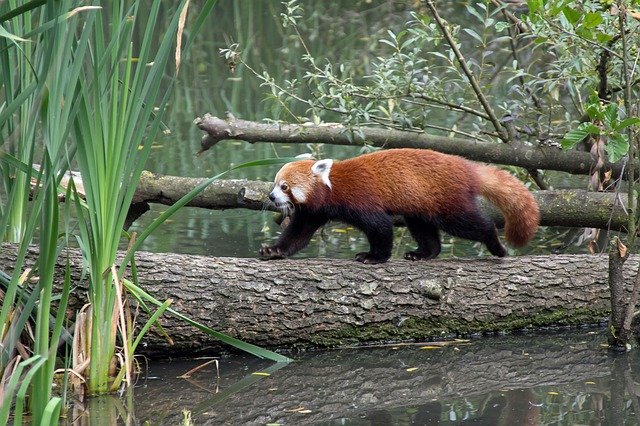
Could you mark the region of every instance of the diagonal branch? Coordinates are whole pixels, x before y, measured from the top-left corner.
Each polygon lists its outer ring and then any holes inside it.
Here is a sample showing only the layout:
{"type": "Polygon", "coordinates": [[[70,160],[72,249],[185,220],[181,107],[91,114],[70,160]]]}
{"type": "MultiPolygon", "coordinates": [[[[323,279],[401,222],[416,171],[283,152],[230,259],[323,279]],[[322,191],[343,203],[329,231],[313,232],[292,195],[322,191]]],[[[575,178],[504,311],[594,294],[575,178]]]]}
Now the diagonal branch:
{"type": "Polygon", "coordinates": [[[461,68],[468,79],[478,99],[498,134],[500,139],[505,142],[509,142],[509,137],[492,108],[482,91],[472,71],[467,65],[464,57],[458,48],[451,34],[446,26],[446,22],[440,17],[432,0],[427,0],[426,2],[433,15],[436,22],[441,32],[449,44],[457,59],[461,68]]]}
{"type": "MultiPolygon", "coordinates": [[[[229,116],[226,120],[208,114],[195,119],[194,123],[206,133],[201,143],[201,152],[206,151],[221,140],[242,140],[250,143],[265,142],[296,144],[319,143],[338,145],[359,146],[366,145],[385,148],[422,148],[465,157],[477,161],[510,165],[531,169],[557,170],[575,174],[590,174],[594,161],[588,152],[566,151],[550,146],[529,146],[522,144],[483,143],[475,139],[456,138],[372,127],[357,127],[351,128],[335,123],[326,123],[318,125],[308,124],[269,123],[248,121],[229,116]]],[[[605,168],[612,171],[613,178],[618,178],[625,168],[623,162],[612,164],[605,160],[605,168]]],[[[634,169],[638,170],[637,165],[633,164],[634,169]]]]}

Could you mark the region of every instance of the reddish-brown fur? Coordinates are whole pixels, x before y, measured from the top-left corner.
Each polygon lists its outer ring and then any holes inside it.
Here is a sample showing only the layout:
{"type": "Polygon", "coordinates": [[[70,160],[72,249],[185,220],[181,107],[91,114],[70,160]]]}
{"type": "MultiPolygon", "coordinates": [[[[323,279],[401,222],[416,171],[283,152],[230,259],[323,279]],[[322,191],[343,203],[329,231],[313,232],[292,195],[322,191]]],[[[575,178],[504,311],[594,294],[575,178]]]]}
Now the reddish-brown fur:
{"type": "Polygon", "coordinates": [[[347,205],[357,209],[379,211],[395,214],[424,214],[445,216],[472,208],[475,203],[475,194],[481,194],[499,207],[505,215],[506,238],[515,248],[525,245],[535,234],[539,221],[539,211],[535,199],[522,183],[506,171],[472,162],[460,157],[421,149],[395,149],[380,151],[340,161],[335,161],[328,176],[332,184],[331,190],[316,176],[311,173],[312,160],[305,160],[287,164],[278,175],[278,179],[286,180],[291,187],[298,185],[306,186],[310,192],[305,203],[310,206],[347,205]]]}
{"type": "Polygon", "coordinates": [[[403,215],[410,232],[418,244],[417,250],[406,253],[405,258],[412,260],[424,260],[436,257],[441,249],[439,230],[443,230],[453,235],[484,243],[492,254],[505,257],[506,251],[500,242],[493,222],[478,209],[477,196],[482,195],[501,209],[505,217],[505,232],[507,240],[515,247],[524,246],[533,236],[539,224],[539,211],[536,201],[523,184],[507,172],[458,157],[429,150],[407,149],[394,149],[372,153],[341,161],[324,160],[320,161],[304,160],[287,164],[278,172],[270,198],[280,208],[294,213],[292,223],[283,233],[275,245],[261,248],[263,258],[282,258],[295,253],[307,244],[316,230],[329,220],[340,220],[354,225],[365,233],[370,243],[370,251],[356,255],[356,259],[365,263],[378,263],[386,261],[390,256],[393,239],[391,215],[403,215]]]}

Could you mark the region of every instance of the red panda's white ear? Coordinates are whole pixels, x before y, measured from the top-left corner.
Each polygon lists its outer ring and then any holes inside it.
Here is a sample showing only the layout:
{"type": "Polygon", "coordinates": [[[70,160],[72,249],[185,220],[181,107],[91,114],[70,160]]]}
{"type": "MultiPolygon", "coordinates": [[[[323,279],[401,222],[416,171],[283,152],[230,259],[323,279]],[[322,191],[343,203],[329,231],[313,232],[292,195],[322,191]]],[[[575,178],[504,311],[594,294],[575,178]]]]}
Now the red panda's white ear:
{"type": "Polygon", "coordinates": [[[312,173],[321,177],[323,183],[327,185],[331,189],[331,183],[329,178],[329,174],[333,163],[333,159],[326,159],[315,162],[311,168],[312,173]]]}

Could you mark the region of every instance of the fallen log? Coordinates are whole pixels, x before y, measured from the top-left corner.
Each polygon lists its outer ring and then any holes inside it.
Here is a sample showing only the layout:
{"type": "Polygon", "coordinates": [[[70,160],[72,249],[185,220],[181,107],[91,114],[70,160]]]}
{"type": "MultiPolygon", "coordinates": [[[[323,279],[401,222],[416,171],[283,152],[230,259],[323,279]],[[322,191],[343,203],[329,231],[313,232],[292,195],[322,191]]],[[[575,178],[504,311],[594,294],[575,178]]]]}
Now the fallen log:
{"type": "MultiPolygon", "coordinates": [[[[542,226],[582,227],[621,230],[628,225],[626,210],[626,196],[609,192],[592,192],[581,190],[550,190],[548,191],[534,191],[533,194],[540,207],[542,226]]],[[[197,207],[217,210],[235,208],[244,208],[254,210],[276,210],[273,205],[265,202],[273,185],[271,182],[254,181],[240,179],[215,181],[187,205],[193,207],[197,207]]],[[[142,175],[134,195],[132,207],[147,203],[157,203],[167,205],[172,205],[206,179],[154,174],[146,171],[142,175]]],[[[488,203],[483,203],[483,208],[500,227],[503,223],[502,213],[488,203]]],[[[132,213],[132,220],[138,217],[132,213]]]]}
{"type": "MultiPolygon", "coordinates": [[[[325,259],[295,259],[276,261],[262,261],[251,258],[226,258],[164,253],[138,252],[136,258],[140,284],[159,300],[174,299],[173,308],[219,331],[259,345],[271,347],[312,346],[321,347],[419,339],[562,324],[598,323],[605,319],[610,308],[607,278],[607,257],[603,255],[564,255],[453,259],[418,262],[395,260],[379,265],[364,265],[351,260],[325,259]]],[[[158,335],[151,333],[145,338],[143,353],[165,356],[219,350],[218,342],[174,317],[165,316],[161,322],[174,342],[171,347],[158,335]]],[[[79,309],[85,301],[84,283],[81,277],[82,258],[79,250],[69,250],[73,285],[80,286],[71,301],[71,309],[79,309]]],[[[16,246],[3,243],[1,247],[0,269],[9,272],[15,263],[16,246]]],[[[632,277],[638,267],[638,257],[634,256],[625,263],[625,276],[632,277]]],[[[32,266],[37,254],[37,248],[31,248],[28,266],[32,266]]],[[[58,270],[63,271],[65,259],[60,258],[58,270]]]]}

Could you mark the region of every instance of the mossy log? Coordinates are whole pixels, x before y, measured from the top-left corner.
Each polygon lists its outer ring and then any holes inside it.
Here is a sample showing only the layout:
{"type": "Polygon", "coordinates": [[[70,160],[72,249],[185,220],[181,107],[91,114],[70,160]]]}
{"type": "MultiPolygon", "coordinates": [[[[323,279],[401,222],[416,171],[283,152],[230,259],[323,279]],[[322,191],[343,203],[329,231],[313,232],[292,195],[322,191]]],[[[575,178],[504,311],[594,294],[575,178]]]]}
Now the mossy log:
{"type": "MultiPolygon", "coordinates": [[[[603,255],[562,255],[438,260],[423,262],[395,260],[379,265],[365,265],[349,260],[325,259],[298,259],[266,261],[250,258],[225,258],[165,253],[159,254],[140,252],[136,257],[140,284],[159,300],[173,299],[173,308],[219,331],[259,345],[272,347],[313,346],[338,346],[387,341],[398,341],[560,324],[598,323],[605,319],[610,308],[607,278],[607,257],[603,255]]],[[[152,331],[145,340],[144,352],[166,356],[219,349],[218,342],[174,317],[166,316],[161,322],[173,341],[172,346],[152,331]]],[[[85,301],[81,272],[81,252],[71,250],[72,282],[78,287],[71,302],[71,309],[78,309],[85,301]]],[[[4,244],[0,258],[0,269],[10,272],[15,260],[15,246],[4,244]]],[[[638,267],[638,257],[633,257],[625,263],[626,278],[631,282],[638,267]]],[[[32,262],[37,254],[34,247],[29,254],[32,262]]],[[[60,259],[60,271],[64,270],[64,259],[60,259]]]]}

